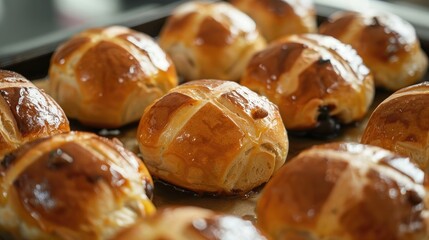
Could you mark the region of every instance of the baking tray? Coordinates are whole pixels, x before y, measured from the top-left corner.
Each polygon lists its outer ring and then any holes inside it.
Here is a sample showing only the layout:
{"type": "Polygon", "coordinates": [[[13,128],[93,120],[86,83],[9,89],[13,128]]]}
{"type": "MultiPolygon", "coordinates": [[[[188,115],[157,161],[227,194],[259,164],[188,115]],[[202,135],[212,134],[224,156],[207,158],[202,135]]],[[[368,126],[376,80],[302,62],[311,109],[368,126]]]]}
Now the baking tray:
{"type": "MultiPolygon", "coordinates": [[[[217,211],[236,215],[252,221],[256,220],[255,211],[255,206],[263,186],[256,189],[245,196],[231,197],[211,196],[199,195],[173,187],[160,181],[155,180],[154,203],[157,208],[172,205],[187,205],[203,207],[217,211]]],[[[330,142],[344,141],[359,142],[362,133],[366,125],[370,114],[378,104],[392,93],[377,89],[375,98],[370,110],[364,119],[358,122],[344,126],[339,136],[328,140],[314,139],[289,135],[289,150],[287,162],[301,151],[314,145],[330,142]]],[[[110,138],[117,138],[124,144],[127,149],[139,154],[138,146],[136,138],[137,122],[118,129],[94,129],[85,127],[71,119],[71,126],[72,130],[89,131],[110,138]]],[[[46,76],[48,70],[50,53],[35,59],[32,59],[30,63],[15,65],[7,69],[16,71],[31,79],[41,75],[46,76]]],[[[156,37],[165,21],[166,17],[162,17],[146,22],[132,28],[142,32],[156,37]]],[[[47,86],[47,79],[36,79],[35,84],[49,93],[47,86]]],[[[422,38],[422,45],[428,54],[429,46],[429,40],[422,38]]],[[[323,20],[325,16],[319,16],[319,20],[323,20]]],[[[428,74],[423,80],[429,80],[428,74]]]]}

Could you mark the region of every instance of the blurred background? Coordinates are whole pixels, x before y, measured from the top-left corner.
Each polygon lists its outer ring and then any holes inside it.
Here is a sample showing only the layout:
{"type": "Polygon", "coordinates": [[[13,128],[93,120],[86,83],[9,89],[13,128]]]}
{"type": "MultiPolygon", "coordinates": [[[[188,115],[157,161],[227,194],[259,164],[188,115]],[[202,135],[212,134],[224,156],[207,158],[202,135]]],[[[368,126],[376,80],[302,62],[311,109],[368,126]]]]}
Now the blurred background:
{"type": "MultiPolygon", "coordinates": [[[[51,53],[58,45],[72,35],[89,27],[103,26],[116,24],[131,27],[155,37],[158,33],[165,19],[173,8],[186,0],[44,0],[0,0],[0,68],[23,72],[27,72],[30,79],[43,77],[46,73],[51,53]]],[[[364,11],[370,8],[385,10],[396,14],[413,24],[424,45],[429,43],[429,0],[313,0],[320,19],[321,20],[337,10],[351,10],[364,11]]]]}

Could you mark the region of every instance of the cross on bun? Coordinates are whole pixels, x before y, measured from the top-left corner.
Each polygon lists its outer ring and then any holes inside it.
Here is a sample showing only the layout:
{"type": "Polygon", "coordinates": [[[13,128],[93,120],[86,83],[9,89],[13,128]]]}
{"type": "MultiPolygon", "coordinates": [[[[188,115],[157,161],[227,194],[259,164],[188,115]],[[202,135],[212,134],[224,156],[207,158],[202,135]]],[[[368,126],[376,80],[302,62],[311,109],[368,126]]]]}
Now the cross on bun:
{"type": "Polygon", "coordinates": [[[137,138],[143,159],[152,175],[177,186],[201,193],[226,194],[238,194],[245,193],[268,181],[271,176],[285,161],[288,150],[288,137],[277,107],[265,98],[234,82],[217,80],[195,80],[179,86],[175,88],[148,107],[142,117],[137,132],[137,138]]]}
{"type": "Polygon", "coordinates": [[[115,237],[110,240],[141,240],[139,239],[150,240],[170,239],[179,240],[224,240],[228,239],[243,240],[266,240],[251,222],[232,215],[219,213],[206,209],[188,206],[181,207],[168,207],[158,210],[156,214],[142,220],[130,227],[122,231],[115,237]]]}
{"type": "Polygon", "coordinates": [[[318,131],[318,135],[325,135],[336,134],[338,123],[346,124],[364,118],[373,100],[374,94],[374,86],[372,76],[354,49],[340,42],[332,37],[315,34],[301,34],[299,35],[292,35],[278,40],[272,43],[265,49],[255,54],[250,61],[241,79],[241,84],[267,97],[278,106],[287,130],[304,131],[318,131]]]}
{"type": "Polygon", "coordinates": [[[47,94],[21,75],[14,72],[4,70],[0,70],[0,105],[1,109],[0,120],[0,157],[18,147],[26,142],[39,138],[70,131],[69,122],[65,114],[59,105],[47,94]]]}
{"type": "Polygon", "coordinates": [[[58,47],[52,57],[49,72],[49,83],[50,93],[63,108],[68,117],[76,119],[86,125],[97,127],[115,128],[139,120],[145,108],[156,99],[178,84],[175,68],[170,59],[151,37],[124,27],[114,26],[110,27],[89,29],[76,35],[58,47]]]}
{"type": "Polygon", "coordinates": [[[123,148],[121,144],[89,133],[79,132],[71,132],[33,141],[22,146],[4,158],[0,166],[0,237],[5,233],[18,239],[105,239],[111,236],[120,229],[133,223],[140,217],[149,215],[154,212],[154,207],[150,200],[153,189],[153,183],[151,177],[141,160],[132,153],[123,148]]]}
{"type": "Polygon", "coordinates": [[[328,20],[321,24],[319,31],[322,34],[330,35],[345,43],[352,45],[373,73],[375,81],[375,85],[390,90],[397,90],[415,83],[421,80],[426,71],[428,64],[428,60],[426,55],[421,48],[414,27],[406,21],[395,15],[390,13],[373,11],[367,11],[363,13],[353,12],[338,12],[333,14],[328,20]]]}
{"type": "Polygon", "coordinates": [[[216,3],[192,1],[181,5],[174,10],[161,30],[159,42],[161,46],[172,58],[177,68],[178,72],[186,81],[207,78],[238,81],[247,63],[253,53],[265,47],[265,39],[260,35],[255,23],[251,18],[228,3],[224,2],[214,2],[216,3]]]}
{"type": "Polygon", "coordinates": [[[363,143],[378,146],[408,157],[427,173],[429,173],[429,82],[423,82],[423,83],[410,86],[397,91],[390,96],[377,106],[370,117],[362,136],[361,141],[363,143]]]}
{"type": "Polygon", "coordinates": [[[332,143],[323,145],[315,146],[302,152],[283,166],[265,186],[257,203],[256,211],[259,225],[262,231],[272,239],[289,239],[312,240],[332,239],[351,240],[385,240],[389,239],[404,240],[419,240],[428,239],[428,202],[426,190],[423,185],[424,173],[408,159],[381,148],[357,143],[332,143]]]}
{"type": "Polygon", "coordinates": [[[264,37],[269,41],[271,41],[286,35],[316,32],[317,28],[316,23],[316,12],[312,0],[229,0],[233,5],[251,17],[256,23],[258,28],[264,37]]]}

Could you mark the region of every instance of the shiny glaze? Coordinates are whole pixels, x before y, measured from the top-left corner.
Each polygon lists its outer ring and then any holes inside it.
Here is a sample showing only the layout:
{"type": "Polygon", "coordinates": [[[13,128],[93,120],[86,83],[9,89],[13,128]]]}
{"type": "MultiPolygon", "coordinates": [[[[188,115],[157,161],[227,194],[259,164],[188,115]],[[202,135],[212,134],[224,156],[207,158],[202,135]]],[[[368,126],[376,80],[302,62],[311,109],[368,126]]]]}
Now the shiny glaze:
{"type": "Polygon", "coordinates": [[[272,11],[282,15],[282,16],[286,16],[293,13],[294,14],[300,17],[304,17],[308,15],[315,15],[315,10],[313,1],[309,0],[262,0],[261,3],[266,3],[271,10],[272,11]],[[290,8],[292,12],[290,12],[289,8],[290,8]]]}
{"type": "Polygon", "coordinates": [[[376,184],[376,188],[372,185],[366,185],[363,191],[365,199],[347,210],[344,214],[340,216],[340,223],[344,229],[356,239],[406,239],[405,235],[425,231],[426,227],[422,215],[422,211],[425,207],[423,201],[423,196],[412,188],[398,182],[372,169],[368,171],[366,176],[370,182],[376,184]],[[389,213],[387,218],[386,213],[389,213]]]}
{"type": "Polygon", "coordinates": [[[206,184],[210,184],[217,185],[220,177],[230,165],[241,146],[241,142],[245,135],[242,129],[233,122],[230,117],[219,108],[211,103],[206,103],[199,111],[195,113],[177,133],[177,134],[165,151],[164,156],[176,156],[183,161],[184,172],[183,176],[178,176],[178,183],[184,181],[187,185],[192,186],[194,180],[190,176],[197,173],[197,176],[205,176],[206,184]],[[192,179],[186,179],[187,176],[192,179]],[[180,179],[184,177],[185,175],[185,179],[180,179]]]}
{"type": "Polygon", "coordinates": [[[119,233],[113,240],[137,240],[143,238],[149,240],[183,240],[187,239],[198,240],[227,240],[231,239],[254,240],[264,240],[266,239],[251,222],[232,215],[219,213],[203,208],[191,206],[170,206],[161,209],[154,215],[144,219],[138,223],[119,233]]]}
{"type": "Polygon", "coordinates": [[[198,47],[225,47],[233,44],[238,37],[243,37],[248,40],[252,40],[256,38],[257,34],[256,24],[250,18],[240,11],[232,7],[227,3],[214,3],[192,2],[181,5],[177,8],[167,22],[161,33],[161,42],[165,39],[171,37],[177,41],[185,41],[185,39],[193,39],[191,43],[198,47]],[[189,28],[189,31],[184,30],[189,28]]]}
{"type": "MultiPolygon", "coordinates": [[[[246,176],[251,173],[241,173],[247,164],[253,164],[250,157],[258,158],[258,162],[267,161],[266,168],[278,168],[277,164],[283,163],[287,152],[287,135],[281,120],[277,107],[265,99],[250,90],[230,81],[208,80],[199,80],[180,85],[158,100],[146,110],[140,122],[137,134],[141,153],[152,174],[165,181],[183,188],[202,193],[227,194],[237,194],[243,192],[240,188],[234,189],[241,176],[246,176]],[[237,164],[243,165],[242,169],[237,167],[233,168],[237,164]]],[[[257,187],[260,183],[252,187],[257,187]]],[[[266,166],[257,166],[263,168],[266,166]]]]}
{"type": "Polygon", "coordinates": [[[297,161],[293,160],[280,169],[273,179],[272,178],[265,188],[257,205],[256,211],[258,218],[258,224],[265,230],[270,229],[271,223],[274,228],[280,223],[286,226],[309,229],[316,226],[321,211],[325,203],[328,199],[339,178],[348,166],[348,162],[334,161],[324,158],[317,159],[303,156],[297,161]]]}
{"type": "Polygon", "coordinates": [[[396,92],[383,101],[373,112],[363,133],[361,142],[378,146],[385,148],[402,155],[410,157],[412,161],[418,165],[426,172],[428,172],[429,163],[427,155],[427,150],[429,146],[428,138],[429,124],[427,120],[429,116],[429,111],[427,107],[429,103],[429,84],[425,82],[423,83],[414,85],[400,90],[396,92]]]}
{"type": "MultiPolygon", "coordinates": [[[[140,160],[135,155],[116,143],[89,133],[77,132],[72,132],[37,140],[25,145],[3,159],[0,170],[0,183],[2,187],[1,198],[3,204],[8,203],[6,207],[15,209],[17,216],[10,216],[28,226],[35,227],[35,231],[40,231],[45,234],[64,234],[74,236],[80,239],[98,239],[102,234],[103,229],[121,227],[122,221],[114,222],[106,221],[112,212],[130,210],[137,216],[147,215],[155,211],[150,199],[153,189],[153,182],[147,170],[140,160]]],[[[22,236],[19,231],[16,236],[22,236]]]]}
{"type": "Polygon", "coordinates": [[[100,41],[89,49],[85,53],[80,59],[76,66],[76,78],[80,86],[80,90],[85,102],[93,102],[116,109],[123,103],[117,99],[125,99],[130,91],[136,87],[134,82],[141,81],[145,76],[144,72],[140,65],[139,61],[132,55],[122,47],[110,41],[100,41]]]}
{"type": "MultiPolygon", "coordinates": [[[[256,25],[249,17],[240,11],[232,7],[227,3],[216,3],[192,2],[183,5],[176,9],[172,16],[167,22],[166,26],[162,35],[168,35],[170,31],[184,31],[184,29],[194,29],[193,32],[187,32],[198,47],[225,47],[234,44],[237,39],[243,37],[247,40],[254,40],[258,35],[256,25]],[[193,26],[199,26],[196,28],[193,26]]],[[[181,39],[181,37],[176,38],[181,39]]]]}
{"type": "Polygon", "coordinates": [[[61,109],[52,99],[48,98],[45,94],[35,87],[23,87],[21,88],[8,88],[0,90],[0,94],[10,108],[10,111],[13,115],[20,133],[21,133],[22,137],[30,137],[35,134],[42,134],[44,133],[48,135],[57,132],[57,133],[69,131],[68,121],[65,115],[61,109]]]}
{"type": "Polygon", "coordinates": [[[347,91],[353,94],[353,98],[359,101],[359,105],[355,104],[349,107],[356,108],[357,118],[361,118],[372,100],[373,90],[367,91],[365,85],[372,84],[372,77],[360,58],[354,50],[331,37],[312,34],[305,34],[301,35],[295,35],[278,40],[262,51],[254,55],[248,65],[245,73],[241,80],[242,84],[266,96],[273,102],[278,105],[287,128],[294,130],[304,130],[314,128],[318,126],[319,107],[328,107],[331,116],[333,112],[344,111],[336,107],[341,107],[342,92],[347,91]],[[320,101],[319,106],[314,106],[316,101],[320,101]],[[327,102],[331,105],[322,105],[322,102],[327,102]],[[302,117],[306,113],[307,120],[302,117]],[[312,114],[314,119],[308,119],[312,114]],[[296,68],[300,69],[298,73],[296,68]]]}
{"type": "Polygon", "coordinates": [[[233,40],[230,29],[225,25],[219,22],[213,17],[205,17],[202,21],[199,29],[195,36],[196,38],[195,43],[198,45],[207,45],[215,47],[221,47],[226,46],[232,44],[233,40]]]}
{"type": "Polygon", "coordinates": [[[192,24],[193,20],[197,17],[198,13],[196,10],[192,10],[192,12],[188,12],[184,13],[176,14],[171,15],[167,20],[162,29],[160,35],[167,35],[172,34],[176,35],[176,34],[181,37],[183,37],[187,34],[183,31],[183,29],[192,24]]]}
{"type": "MultiPolygon", "coordinates": [[[[260,36],[255,23],[251,18],[228,3],[224,2],[211,3],[209,2],[188,2],[179,6],[168,19],[161,32],[160,39],[160,45],[172,56],[174,60],[183,61],[183,59],[174,59],[174,54],[179,54],[177,47],[183,47],[189,52],[190,64],[203,74],[197,79],[206,78],[237,80],[226,77],[224,72],[228,72],[236,65],[235,61],[243,60],[243,57],[249,58],[253,48],[260,49],[265,45],[264,39],[260,36]],[[232,57],[232,59],[221,60],[226,56],[232,57]],[[210,68],[216,68],[217,73],[210,68]]],[[[182,69],[178,69],[180,74],[182,69]]]]}
{"type": "Polygon", "coordinates": [[[393,63],[399,61],[404,54],[411,50],[417,39],[415,31],[411,25],[398,17],[392,14],[371,11],[366,13],[344,12],[333,15],[328,22],[323,23],[320,28],[321,33],[333,36],[342,40],[347,28],[352,24],[358,23],[362,25],[362,29],[356,39],[349,39],[345,41],[352,45],[366,61],[370,58],[374,58],[381,62],[393,63]]]}
{"type": "Polygon", "coordinates": [[[336,142],[336,143],[325,144],[313,147],[315,149],[332,149],[339,152],[348,153],[356,155],[365,156],[356,160],[357,161],[367,159],[371,159],[374,163],[389,167],[395,170],[400,172],[405,175],[416,183],[423,184],[423,179],[424,175],[421,169],[418,168],[415,164],[411,162],[409,158],[392,153],[394,152],[387,151],[383,149],[372,147],[363,144],[348,142],[340,143],[336,142]]]}
{"type": "Polygon", "coordinates": [[[159,97],[178,84],[175,67],[169,58],[151,37],[139,32],[123,27],[114,26],[103,28],[89,29],[80,33],[59,47],[52,58],[52,64],[50,68],[50,86],[53,90],[53,94],[71,118],[76,118],[85,124],[97,127],[117,127],[138,120],[145,107],[150,104],[152,100],[159,97]]]}
{"type": "Polygon", "coordinates": [[[319,30],[320,33],[332,36],[336,38],[342,38],[347,32],[348,31],[344,31],[349,28],[354,21],[356,16],[356,14],[352,12],[342,12],[333,15],[320,25],[319,30]]]}
{"type": "Polygon", "coordinates": [[[255,52],[265,47],[266,43],[265,40],[259,32],[254,21],[250,17],[226,2],[205,2],[189,1],[178,6],[167,20],[161,31],[159,41],[160,45],[171,57],[184,81],[203,79],[216,79],[238,81],[245,66],[248,61],[255,52]]]}
{"type": "MultiPolygon", "coordinates": [[[[249,73],[250,77],[267,84],[267,89],[274,91],[278,87],[270,85],[276,84],[283,75],[291,71],[294,63],[303,53],[308,52],[317,53],[319,56],[315,62],[303,71],[317,71],[332,72],[328,75],[337,75],[336,78],[343,79],[339,82],[350,82],[351,84],[364,81],[369,74],[369,70],[363,64],[362,60],[353,49],[340,43],[335,39],[318,35],[306,34],[308,35],[295,35],[289,38],[285,38],[273,43],[269,47],[255,55],[250,62],[247,69],[249,73]]],[[[309,78],[301,76],[305,73],[302,73],[298,76],[304,80],[309,78]]],[[[330,84],[324,87],[329,89],[330,84]]]]}
{"type": "Polygon", "coordinates": [[[102,184],[108,184],[113,193],[114,198],[122,185],[127,184],[126,178],[112,168],[103,160],[98,158],[76,143],[66,143],[61,146],[46,153],[24,170],[14,182],[15,189],[18,193],[21,203],[28,213],[39,220],[51,222],[65,227],[77,229],[82,225],[90,224],[93,217],[91,211],[99,212],[99,210],[89,208],[87,204],[92,201],[99,193],[102,184]]]}
{"type": "Polygon", "coordinates": [[[72,56],[74,52],[78,50],[78,49],[91,42],[91,40],[89,37],[85,37],[81,36],[83,37],[76,37],[71,39],[63,45],[56,51],[54,53],[51,60],[51,63],[54,64],[64,65],[68,59],[72,56]]]}
{"type": "Polygon", "coordinates": [[[302,42],[314,47],[319,46],[329,51],[329,53],[333,55],[333,59],[325,58],[326,54],[321,54],[322,58],[320,59],[321,63],[325,62],[329,59],[335,69],[344,79],[345,82],[354,83],[355,81],[350,79],[356,79],[358,83],[363,81],[367,78],[370,73],[368,68],[364,64],[362,59],[352,47],[346,44],[343,44],[334,38],[321,36],[316,34],[305,34],[303,35],[297,35],[294,39],[292,36],[292,41],[302,42]],[[348,68],[350,68],[350,72],[349,73],[348,68]]]}
{"type": "Polygon", "coordinates": [[[188,107],[197,104],[195,100],[188,96],[177,92],[173,92],[164,96],[159,100],[152,105],[146,114],[147,117],[141,119],[139,124],[139,128],[137,132],[140,143],[144,145],[151,145],[157,143],[160,137],[166,126],[170,123],[171,119],[175,112],[180,110],[180,108],[188,107]],[[146,132],[148,134],[142,134],[142,132],[146,132]]]}
{"type": "Polygon", "coordinates": [[[246,70],[250,78],[254,79],[262,84],[266,85],[267,91],[276,91],[278,82],[281,75],[290,71],[293,66],[293,64],[296,60],[302,53],[307,47],[303,44],[297,43],[289,43],[270,44],[266,49],[255,54],[249,63],[246,70]]]}
{"type": "Polygon", "coordinates": [[[262,119],[268,117],[269,113],[273,113],[276,107],[266,100],[261,98],[252,92],[246,90],[242,88],[238,88],[240,89],[233,90],[222,95],[221,98],[225,98],[233,104],[233,105],[238,107],[250,117],[251,117],[255,120],[262,119]]]}
{"type": "Polygon", "coordinates": [[[0,155],[4,154],[24,143],[30,140],[70,131],[69,123],[65,114],[58,104],[48,95],[22,76],[14,72],[4,70],[0,70],[0,106],[3,108],[1,117],[2,125],[0,137],[0,155]]]}
{"type": "Polygon", "coordinates": [[[231,0],[231,3],[254,19],[259,29],[268,42],[286,35],[301,33],[316,32],[316,18],[314,5],[311,0],[231,0]]]}
{"type": "MultiPolygon", "coordinates": [[[[167,72],[171,68],[175,69],[170,60],[164,52],[159,46],[158,44],[154,42],[151,38],[145,35],[140,34],[126,33],[127,34],[118,35],[118,39],[123,39],[135,46],[143,55],[147,55],[151,63],[149,63],[142,61],[140,62],[142,69],[147,69],[151,67],[150,65],[152,65],[158,69],[167,72]]],[[[154,73],[157,72],[153,69],[154,73]]]]}
{"type": "Polygon", "coordinates": [[[378,60],[382,61],[391,62],[395,62],[399,61],[399,57],[410,49],[406,44],[410,44],[398,33],[393,30],[398,27],[396,25],[393,29],[383,24],[381,19],[377,17],[373,17],[371,23],[363,30],[361,38],[361,42],[369,42],[373,44],[362,44],[362,47],[360,49],[362,55],[370,55],[375,56],[378,60]]]}
{"type": "Polygon", "coordinates": [[[380,148],[356,143],[333,143],[314,146],[302,152],[283,167],[267,185],[262,194],[257,206],[258,223],[267,233],[280,239],[287,236],[295,231],[310,234],[319,237],[326,237],[352,239],[419,239],[419,237],[407,238],[411,236],[425,236],[426,228],[424,221],[424,211],[428,210],[424,203],[425,191],[422,182],[424,173],[406,158],[380,148]],[[331,186],[329,191],[323,191],[325,186],[331,186]],[[333,185],[338,189],[332,190],[333,185]],[[326,193],[320,196],[320,192],[326,193]]]}
{"type": "Polygon", "coordinates": [[[286,0],[260,0],[258,1],[253,1],[256,2],[260,2],[261,5],[265,8],[279,16],[283,16],[295,14],[294,7],[286,0]]]}

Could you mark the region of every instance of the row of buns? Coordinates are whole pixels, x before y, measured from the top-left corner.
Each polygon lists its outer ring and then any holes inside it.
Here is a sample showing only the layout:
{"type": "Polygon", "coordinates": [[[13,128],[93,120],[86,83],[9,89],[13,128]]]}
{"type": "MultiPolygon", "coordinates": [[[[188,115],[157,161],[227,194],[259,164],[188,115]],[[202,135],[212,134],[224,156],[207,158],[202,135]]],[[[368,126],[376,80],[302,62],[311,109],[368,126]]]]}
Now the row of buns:
{"type": "MultiPolygon", "coordinates": [[[[200,79],[214,79],[235,81],[266,97],[278,106],[287,129],[312,135],[336,135],[340,126],[362,119],[371,105],[376,87],[383,87],[390,90],[397,90],[420,81],[427,68],[427,58],[411,25],[393,14],[375,12],[367,13],[340,12],[321,24],[318,35],[313,27],[309,27],[271,39],[269,43],[258,29],[266,29],[257,14],[266,11],[284,18],[282,26],[296,26],[311,21],[302,19],[299,23],[288,18],[311,17],[315,22],[314,9],[306,0],[290,4],[286,1],[259,1],[262,9],[247,7],[254,1],[231,1],[234,5],[224,2],[204,2],[192,1],[181,5],[174,10],[161,30],[158,43],[145,34],[119,26],[86,30],[76,35],[59,47],[53,55],[49,71],[49,93],[62,107],[68,116],[84,124],[98,128],[117,128],[139,120],[146,107],[182,82],[200,79]]],[[[266,17],[260,17],[273,25],[266,17]]],[[[270,27],[278,32],[276,27],[270,27]]]]}
{"type": "Polygon", "coordinates": [[[228,237],[243,239],[322,239],[326,236],[342,239],[426,239],[429,234],[427,184],[427,161],[424,154],[428,132],[421,120],[425,113],[428,85],[424,83],[395,92],[374,110],[361,142],[373,141],[376,145],[386,140],[397,141],[388,150],[373,146],[356,143],[338,143],[319,145],[303,151],[284,165],[288,146],[288,138],[275,105],[236,83],[217,80],[200,80],[180,85],[158,100],[143,115],[137,138],[143,159],[123,147],[120,142],[84,132],[65,132],[27,142],[5,156],[0,163],[0,233],[20,239],[152,239],[170,237],[174,239],[228,239],[228,237]],[[257,201],[256,211],[257,225],[237,217],[192,207],[163,208],[157,213],[151,200],[154,186],[152,176],[196,192],[236,194],[246,192],[263,183],[268,181],[257,201]],[[199,124],[205,125],[206,131],[192,131],[199,124]],[[170,225],[171,221],[179,221],[173,229],[170,225]],[[394,124],[402,126],[395,126],[396,132],[389,131],[394,124]],[[229,110],[218,110],[222,105],[229,110]],[[211,110],[219,113],[210,115],[211,110]],[[200,116],[201,122],[195,116],[200,116]]]}
{"type": "MultiPolygon", "coordinates": [[[[360,52],[332,37],[316,34],[290,35],[273,41],[266,47],[266,40],[259,34],[257,22],[227,3],[208,3],[192,2],[183,5],[173,12],[160,36],[160,45],[144,34],[119,26],[87,30],[75,36],[58,48],[51,61],[48,95],[20,75],[7,71],[0,71],[1,97],[5,111],[2,115],[2,158],[0,172],[0,233],[20,239],[173,239],[411,239],[426,239],[428,235],[427,204],[424,174],[427,170],[426,152],[428,127],[425,120],[427,84],[415,85],[396,92],[378,107],[371,117],[361,142],[384,147],[403,156],[375,147],[354,143],[342,143],[318,146],[305,151],[285,164],[289,148],[288,132],[306,132],[318,136],[334,136],[340,125],[364,119],[374,97],[377,75],[360,52]],[[154,185],[152,177],[198,193],[229,195],[244,194],[268,181],[258,201],[256,227],[248,221],[232,216],[194,208],[167,208],[157,212],[151,200],[154,185]],[[70,132],[68,116],[90,126],[114,128],[140,120],[136,138],[142,159],[123,147],[121,143],[84,132],[70,132]],[[187,83],[179,85],[176,69],[187,83]],[[173,218],[183,222],[172,229],[173,218]],[[232,81],[194,79],[219,78],[232,81]],[[393,143],[383,144],[386,139],[392,139],[393,143]]],[[[408,71],[415,79],[405,84],[412,84],[424,72],[426,59],[415,36],[412,48],[399,38],[387,61],[397,70],[400,54],[411,53],[418,58],[406,63],[416,67],[408,71]]],[[[383,24],[383,17],[373,17],[371,28],[390,27],[383,24]]],[[[337,20],[343,24],[358,20],[337,20]]],[[[287,12],[289,8],[280,8],[279,13],[287,12]]],[[[366,34],[353,32],[363,38],[366,34]]]]}

